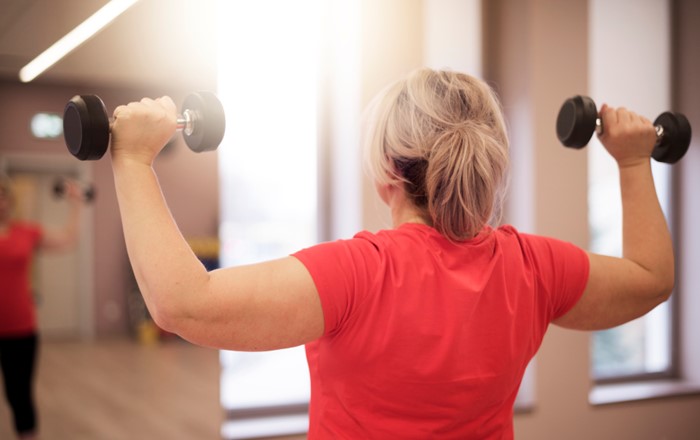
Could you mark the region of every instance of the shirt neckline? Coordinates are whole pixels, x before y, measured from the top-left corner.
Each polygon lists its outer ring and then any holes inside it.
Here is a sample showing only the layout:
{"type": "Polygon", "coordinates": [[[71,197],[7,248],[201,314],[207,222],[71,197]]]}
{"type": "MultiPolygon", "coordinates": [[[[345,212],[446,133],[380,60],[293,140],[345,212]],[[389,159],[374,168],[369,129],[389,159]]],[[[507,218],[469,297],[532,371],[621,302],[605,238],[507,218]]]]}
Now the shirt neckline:
{"type": "MultiPolygon", "coordinates": [[[[398,226],[395,230],[417,230],[429,234],[429,235],[449,242],[450,241],[433,227],[427,224],[411,222],[406,222],[398,226]]],[[[479,233],[474,237],[470,239],[454,242],[451,243],[458,245],[470,244],[471,245],[479,244],[488,238],[495,230],[489,225],[485,225],[479,233]]]]}

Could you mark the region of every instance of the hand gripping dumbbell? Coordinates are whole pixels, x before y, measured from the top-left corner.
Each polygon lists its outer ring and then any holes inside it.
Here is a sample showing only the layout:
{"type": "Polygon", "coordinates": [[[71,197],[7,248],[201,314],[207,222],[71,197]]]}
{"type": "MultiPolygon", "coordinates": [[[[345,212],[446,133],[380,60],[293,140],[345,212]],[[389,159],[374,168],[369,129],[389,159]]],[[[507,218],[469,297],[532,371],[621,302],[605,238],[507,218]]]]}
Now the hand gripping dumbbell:
{"type": "MultiPolygon", "coordinates": [[[[598,116],[596,105],[590,97],[578,95],[565,101],[560,110],[556,122],[556,132],[561,143],[568,147],[580,149],[588,144],[594,131],[601,135],[603,131],[602,121],[598,116]]],[[[657,161],[672,164],[681,159],[687,151],[690,143],[691,135],[691,127],[686,117],[680,113],[664,112],[657,117],[653,123],[657,134],[657,140],[651,156],[657,161]]]]}
{"type": "MultiPolygon", "coordinates": [[[[90,184],[79,184],[82,191],[83,199],[86,203],[90,203],[94,200],[96,193],[94,185],[90,184]]],[[[59,178],[54,182],[53,189],[53,193],[56,198],[61,198],[65,196],[66,192],[66,183],[64,179],[59,178]]]]}
{"type": "MultiPolygon", "coordinates": [[[[64,110],[63,125],[65,142],[71,154],[81,160],[93,160],[100,159],[105,153],[108,147],[111,128],[111,123],[103,102],[97,95],[77,95],[67,103],[64,110]]],[[[177,129],[182,131],[186,143],[190,149],[196,152],[210,151],[217,148],[223,137],[225,129],[225,120],[223,107],[217,97],[209,92],[198,92],[188,95],[182,105],[182,114],[177,117],[177,129]]]]}

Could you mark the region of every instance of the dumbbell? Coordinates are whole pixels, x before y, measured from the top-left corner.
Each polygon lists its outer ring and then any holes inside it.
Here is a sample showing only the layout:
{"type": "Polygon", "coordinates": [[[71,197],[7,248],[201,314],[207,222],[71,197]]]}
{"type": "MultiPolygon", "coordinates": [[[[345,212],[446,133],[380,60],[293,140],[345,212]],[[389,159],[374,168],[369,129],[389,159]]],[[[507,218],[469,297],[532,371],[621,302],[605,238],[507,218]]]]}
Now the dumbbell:
{"type": "MultiPolygon", "coordinates": [[[[97,95],[77,95],[67,103],[64,110],[63,125],[65,142],[71,154],[81,160],[96,160],[101,158],[105,153],[108,147],[111,128],[111,123],[103,102],[97,95]]],[[[197,92],[187,96],[182,106],[182,114],[177,116],[177,129],[183,132],[183,136],[188,147],[195,152],[211,151],[217,148],[223,137],[225,129],[225,120],[223,107],[217,97],[209,92],[197,92]]]]}
{"type": "MultiPolygon", "coordinates": [[[[96,194],[94,186],[91,184],[80,184],[82,188],[83,197],[84,201],[89,203],[93,201],[96,194]]],[[[53,193],[55,197],[60,198],[64,197],[66,192],[66,185],[65,180],[61,179],[57,179],[54,183],[53,188],[53,193]]]]}
{"type": "MultiPolygon", "coordinates": [[[[578,95],[565,101],[559,112],[556,123],[556,130],[558,138],[563,145],[573,148],[583,148],[590,140],[594,131],[600,135],[603,131],[603,126],[594,102],[590,97],[578,95]]],[[[682,113],[664,112],[657,117],[653,123],[657,134],[657,140],[651,156],[657,161],[672,164],[681,159],[687,151],[690,143],[691,135],[691,127],[687,118],[682,113]]]]}

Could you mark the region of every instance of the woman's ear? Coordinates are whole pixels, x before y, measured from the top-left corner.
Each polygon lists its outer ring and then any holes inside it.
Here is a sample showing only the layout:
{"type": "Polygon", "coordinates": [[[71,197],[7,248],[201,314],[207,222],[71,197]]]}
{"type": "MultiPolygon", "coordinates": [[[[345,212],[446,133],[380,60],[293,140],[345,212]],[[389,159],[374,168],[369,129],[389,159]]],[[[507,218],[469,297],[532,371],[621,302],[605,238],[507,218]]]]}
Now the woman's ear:
{"type": "Polygon", "coordinates": [[[389,205],[389,193],[391,185],[387,183],[381,183],[377,181],[375,181],[375,188],[379,196],[384,203],[384,204],[389,205]]]}
{"type": "Polygon", "coordinates": [[[388,206],[391,206],[392,201],[394,200],[398,192],[403,191],[403,182],[399,180],[391,180],[387,182],[381,182],[375,181],[375,188],[382,201],[388,206]]]}

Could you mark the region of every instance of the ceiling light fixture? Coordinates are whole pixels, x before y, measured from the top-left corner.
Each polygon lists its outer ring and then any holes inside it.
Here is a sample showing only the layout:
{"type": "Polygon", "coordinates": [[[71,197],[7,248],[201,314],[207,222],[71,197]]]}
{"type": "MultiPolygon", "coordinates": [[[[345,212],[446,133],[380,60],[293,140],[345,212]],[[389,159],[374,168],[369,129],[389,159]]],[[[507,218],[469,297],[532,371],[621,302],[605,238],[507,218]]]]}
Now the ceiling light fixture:
{"type": "Polygon", "coordinates": [[[139,0],[112,0],[75,28],[48,48],[20,70],[19,77],[22,82],[27,82],[31,81],[97,33],[125,11],[135,4],[139,0]]]}

